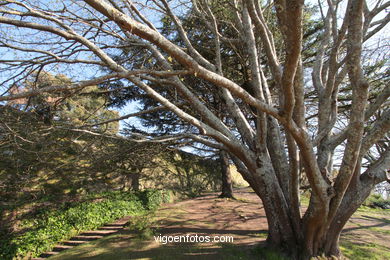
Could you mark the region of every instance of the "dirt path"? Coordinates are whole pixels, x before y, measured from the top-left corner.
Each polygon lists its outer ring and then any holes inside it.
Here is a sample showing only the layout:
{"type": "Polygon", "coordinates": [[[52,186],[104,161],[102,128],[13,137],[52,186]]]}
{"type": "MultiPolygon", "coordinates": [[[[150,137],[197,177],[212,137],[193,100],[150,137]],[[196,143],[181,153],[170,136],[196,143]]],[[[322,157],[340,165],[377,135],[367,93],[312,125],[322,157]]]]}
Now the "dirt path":
{"type": "Polygon", "coordinates": [[[265,238],[267,233],[267,223],[264,210],[258,197],[252,192],[247,189],[235,192],[236,200],[216,198],[216,193],[206,195],[192,200],[188,200],[168,205],[157,212],[156,217],[156,226],[158,234],[167,235],[180,235],[193,234],[213,236],[229,236],[234,238],[234,244],[247,245],[252,245],[259,242],[259,237],[265,238]]]}
{"type": "MultiPolygon", "coordinates": [[[[211,193],[201,197],[176,203],[166,204],[152,216],[143,217],[140,222],[144,225],[152,226],[153,234],[147,237],[140,238],[139,234],[129,231],[123,231],[119,234],[100,239],[96,241],[70,249],[50,258],[54,260],[83,259],[113,260],[130,259],[167,259],[171,260],[186,259],[259,259],[259,253],[266,260],[269,256],[269,252],[257,250],[257,257],[254,256],[254,247],[266,239],[267,231],[267,222],[262,205],[258,197],[248,189],[240,189],[235,192],[236,200],[222,199],[216,198],[218,193],[211,193]],[[212,240],[216,237],[233,238],[233,242],[190,243],[192,242],[166,243],[156,242],[155,238],[166,236],[188,236],[209,236],[212,240]]],[[[356,213],[347,226],[342,236],[342,247],[345,253],[352,259],[390,259],[386,252],[390,252],[390,233],[389,212],[381,211],[376,212],[364,211],[356,213]]]]}

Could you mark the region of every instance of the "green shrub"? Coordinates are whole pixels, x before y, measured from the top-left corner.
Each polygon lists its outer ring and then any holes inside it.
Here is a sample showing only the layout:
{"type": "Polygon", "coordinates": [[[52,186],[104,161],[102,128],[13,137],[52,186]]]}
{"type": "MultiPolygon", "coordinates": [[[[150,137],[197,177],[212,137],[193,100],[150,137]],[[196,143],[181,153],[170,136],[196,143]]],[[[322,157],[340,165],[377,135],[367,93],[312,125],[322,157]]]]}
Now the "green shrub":
{"type": "Polygon", "coordinates": [[[371,194],[366,200],[363,204],[363,205],[368,207],[375,208],[390,209],[390,200],[385,200],[381,195],[377,194],[371,194]]]}
{"type": "Polygon", "coordinates": [[[163,203],[169,202],[171,199],[171,192],[163,190],[159,190],[147,189],[143,191],[138,193],[139,198],[140,198],[144,205],[146,205],[146,209],[150,210],[154,210],[160,205],[163,203]]]}
{"type": "Polygon", "coordinates": [[[154,235],[154,231],[152,227],[154,224],[154,220],[155,222],[154,216],[150,216],[150,211],[149,213],[136,216],[132,217],[128,223],[128,227],[131,231],[136,232],[137,237],[141,239],[149,239],[154,235]]]}
{"type": "Polygon", "coordinates": [[[91,194],[87,196],[88,200],[77,204],[65,204],[56,211],[45,211],[40,213],[32,220],[28,220],[23,223],[23,228],[28,229],[24,233],[15,237],[6,237],[7,234],[3,234],[2,239],[0,239],[0,259],[11,259],[16,256],[25,256],[30,253],[34,257],[39,255],[44,252],[49,250],[58,242],[69,238],[83,231],[95,229],[107,223],[128,215],[135,215],[145,213],[145,210],[155,209],[169,197],[164,191],[148,190],[136,193],[114,192],[108,192],[97,194],[91,194]]]}

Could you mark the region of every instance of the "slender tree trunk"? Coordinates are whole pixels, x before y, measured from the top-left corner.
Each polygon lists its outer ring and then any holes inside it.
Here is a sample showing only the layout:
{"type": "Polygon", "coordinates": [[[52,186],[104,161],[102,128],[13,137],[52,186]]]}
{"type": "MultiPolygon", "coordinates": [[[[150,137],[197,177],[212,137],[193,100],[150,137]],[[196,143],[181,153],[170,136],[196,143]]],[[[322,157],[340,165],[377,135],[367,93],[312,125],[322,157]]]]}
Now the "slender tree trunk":
{"type": "Polygon", "coordinates": [[[136,168],[136,170],[132,175],[132,179],[131,184],[133,192],[134,191],[139,191],[140,187],[140,180],[141,172],[142,170],[138,168],[136,168]]]}
{"type": "Polygon", "coordinates": [[[220,151],[221,174],[222,186],[222,191],[220,195],[218,196],[221,198],[234,198],[233,193],[232,181],[230,168],[229,165],[229,158],[227,152],[223,151],[220,151]]]}

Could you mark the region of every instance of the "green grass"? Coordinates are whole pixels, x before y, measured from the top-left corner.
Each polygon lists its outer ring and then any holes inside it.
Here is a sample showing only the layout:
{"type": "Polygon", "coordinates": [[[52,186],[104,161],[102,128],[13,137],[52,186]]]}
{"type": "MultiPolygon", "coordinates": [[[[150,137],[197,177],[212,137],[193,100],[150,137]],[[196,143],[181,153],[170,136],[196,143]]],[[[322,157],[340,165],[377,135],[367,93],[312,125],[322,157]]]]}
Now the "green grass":
{"type": "Polygon", "coordinates": [[[155,235],[155,231],[153,228],[154,225],[156,220],[155,219],[155,212],[149,212],[151,213],[142,214],[138,216],[135,216],[130,219],[128,224],[128,228],[136,233],[138,238],[143,239],[149,239],[153,238],[153,235],[155,235]]]}
{"type": "Polygon", "coordinates": [[[354,242],[350,240],[341,240],[341,244],[340,247],[344,256],[348,257],[349,259],[356,260],[385,260],[390,259],[390,252],[389,248],[377,244],[371,243],[367,243],[363,244],[354,242]]]}
{"type": "Polygon", "coordinates": [[[369,227],[368,229],[372,230],[372,231],[380,233],[386,235],[390,236],[390,230],[384,230],[379,228],[373,227],[369,227]]]}
{"type": "Polygon", "coordinates": [[[255,203],[253,201],[243,198],[239,197],[235,197],[236,200],[244,203],[255,203]]]}
{"type": "Polygon", "coordinates": [[[219,245],[221,248],[221,255],[222,259],[235,260],[235,259],[240,260],[244,260],[255,259],[254,256],[254,251],[253,249],[251,250],[246,249],[246,250],[243,248],[233,244],[219,244],[219,245]]]}
{"type": "MultiPolygon", "coordinates": [[[[128,255],[130,251],[123,248],[115,250],[112,246],[112,242],[117,241],[119,237],[121,240],[125,238],[121,235],[111,235],[89,243],[81,245],[69,250],[67,250],[58,255],[49,258],[54,260],[57,259],[79,259],[83,257],[89,257],[97,259],[106,260],[110,260],[129,259],[128,255]]],[[[132,239],[135,244],[140,239],[132,239]]]]}
{"type": "Polygon", "coordinates": [[[365,212],[374,213],[386,213],[386,211],[389,215],[390,214],[390,210],[389,209],[373,208],[372,208],[364,205],[360,206],[356,212],[359,213],[367,213],[365,212]]]}
{"type": "Polygon", "coordinates": [[[259,247],[256,248],[255,253],[257,255],[263,260],[288,260],[288,258],[287,258],[281,254],[281,253],[269,248],[259,246],[259,247]]]}
{"type": "Polygon", "coordinates": [[[268,233],[264,232],[260,232],[262,233],[258,233],[254,234],[254,236],[264,239],[266,239],[268,237],[268,233]]]}

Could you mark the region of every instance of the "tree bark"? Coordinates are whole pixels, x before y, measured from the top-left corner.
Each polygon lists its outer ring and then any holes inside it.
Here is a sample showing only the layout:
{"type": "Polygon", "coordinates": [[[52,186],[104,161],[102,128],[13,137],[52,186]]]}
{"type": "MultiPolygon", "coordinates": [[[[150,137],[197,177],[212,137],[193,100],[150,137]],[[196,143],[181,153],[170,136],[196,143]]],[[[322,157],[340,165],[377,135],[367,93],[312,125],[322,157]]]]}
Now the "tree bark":
{"type": "Polygon", "coordinates": [[[133,173],[132,176],[131,186],[133,191],[139,191],[140,187],[140,182],[141,170],[137,168],[136,170],[137,171],[133,173]]]}
{"type": "Polygon", "coordinates": [[[294,222],[300,223],[300,219],[294,219],[294,215],[290,214],[290,206],[280,185],[271,163],[270,157],[265,155],[259,157],[256,163],[258,167],[252,175],[257,177],[250,179],[246,179],[257,195],[261,198],[266,215],[268,224],[268,230],[267,245],[279,251],[284,252],[292,258],[290,259],[300,259],[299,254],[301,247],[302,236],[301,231],[295,229],[294,222]]]}
{"type": "Polygon", "coordinates": [[[220,195],[219,194],[219,198],[234,198],[233,193],[232,181],[230,168],[229,165],[229,158],[227,152],[223,151],[220,151],[220,159],[221,169],[222,191],[220,195]]]}
{"type": "Polygon", "coordinates": [[[358,174],[354,181],[346,192],[343,200],[335,217],[329,226],[327,222],[327,216],[329,213],[329,207],[332,195],[329,196],[326,201],[322,201],[318,198],[311,198],[311,202],[302,221],[290,213],[289,209],[290,205],[286,202],[285,197],[277,181],[272,178],[277,178],[272,172],[272,168],[268,168],[266,163],[263,160],[264,167],[258,170],[259,175],[262,171],[266,177],[264,182],[259,179],[250,180],[251,186],[262,200],[266,214],[268,223],[268,232],[267,243],[270,247],[286,254],[292,259],[307,260],[320,255],[340,257],[342,255],[339,246],[339,240],[341,232],[348,220],[355,212],[369,195],[376,182],[375,178],[370,178],[369,175],[362,175],[358,174]],[[296,222],[300,223],[299,230],[296,229],[296,222]]]}
{"type": "MultiPolygon", "coordinates": [[[[308,260],[314,257],[325,255],[327,257],[341,257],[342,253],[339,246],[339,240],[341,232],[349,219],[359,207],[361,204],[352,202],[354,192],[351,190],[347,196],[352,196],[342,203],[341,209],[328,229],[326,231],[326,215],[321,216],[321,212],[317,211],[313,211],[313,215],[306,226],[302,224],[303,234],[295,231],[292,221],[287,218],[283,209],[274,207],[275,204],[271,204],[265,200],[263,203],[266,213],[268,224],[268,230],[267,245],[272,248],[289,256],[289,259],[308,260]]],[[[369,189],[359,194],[359,202],[363,202],[366,197],[370,194],[369,189]]],[[[277,194],[272,195],[277,197],[277,194]]]]}

